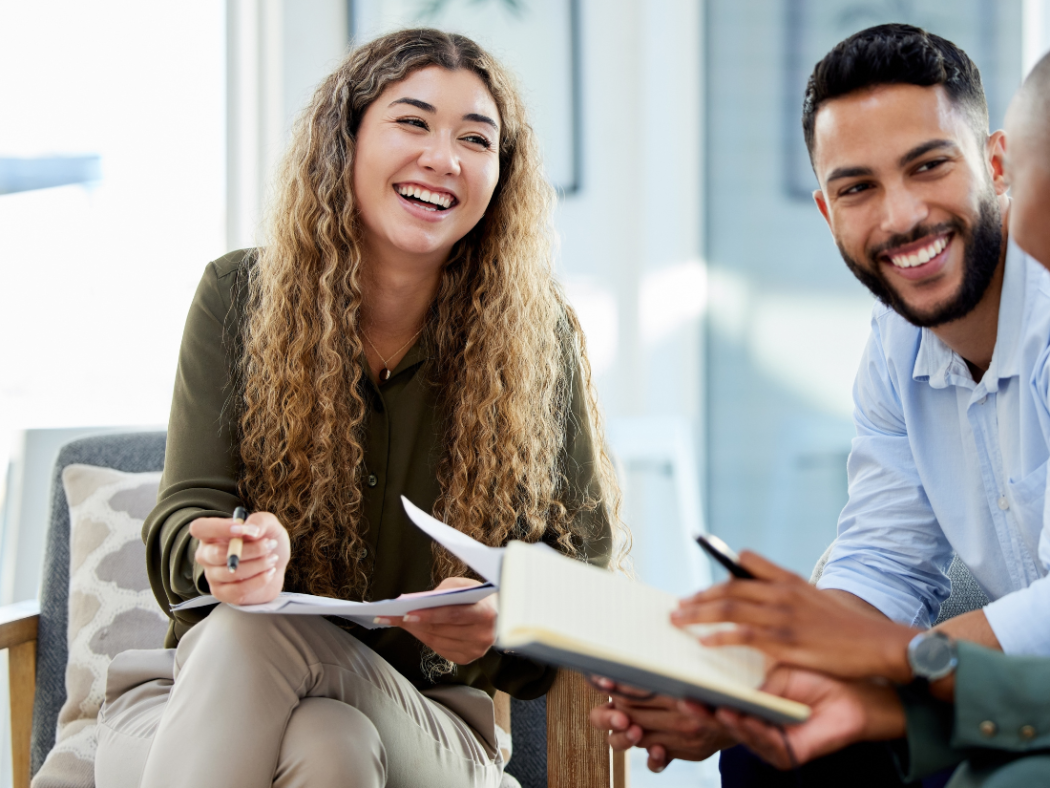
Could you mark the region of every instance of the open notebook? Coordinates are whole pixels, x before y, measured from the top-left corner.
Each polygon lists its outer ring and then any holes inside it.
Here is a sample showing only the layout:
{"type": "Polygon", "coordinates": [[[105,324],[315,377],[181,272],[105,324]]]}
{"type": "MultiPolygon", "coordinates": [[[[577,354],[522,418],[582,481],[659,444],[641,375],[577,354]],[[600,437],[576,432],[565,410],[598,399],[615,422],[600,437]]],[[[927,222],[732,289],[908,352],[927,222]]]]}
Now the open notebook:
{"type": "Polygon", "coordinates": [[[568,558],[551,550],[538,550],[532,545],[512,541],[503,554],[497,628],[497,647],[590,674],[596,674],[666,695],[736,708],[776,723],[800,722],[808,717],[810,707],[760,691],[766,672],[765,658],[759,651],[745,647],[708,648],[670,623],[669,614],[678,606],[676,597],[618,575],[568,558]]]}

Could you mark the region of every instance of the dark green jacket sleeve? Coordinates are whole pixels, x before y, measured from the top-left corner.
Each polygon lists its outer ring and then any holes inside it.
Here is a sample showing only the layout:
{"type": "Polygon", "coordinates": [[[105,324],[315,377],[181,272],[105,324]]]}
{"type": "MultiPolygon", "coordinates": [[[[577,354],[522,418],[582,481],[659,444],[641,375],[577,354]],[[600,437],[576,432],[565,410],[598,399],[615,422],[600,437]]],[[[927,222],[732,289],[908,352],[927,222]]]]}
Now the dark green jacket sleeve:
{"type": "Polygon", "coordinates": [[[897,689],[905,711],[907,739],[895,743],[893,748],[901,772],[907,783],[958,764],[966,759],[966,753],[953,747],[950,740],[953,722],[953,705],[933,699],[926,690],[910,685],[897,689]]]}
{"type": "Polygon", "coordinates": [[[986,748],[1019,753],[1050,749],[1050,659],[1042,657],[1007,655],[969,643],[959,642],[959,661],[956,676],[954,728],[951,743],[955,748],[986,748]]]}
{"type": "MultiPolygon", "coordinates": [[[[236,251],[208,265],[189,310],[180,351],[168,429],[164,470],[159,491],[158,504],[144,522],[143,535],[147,550],[147,567],[151,586],[162,609],[207,592],[207,584],[193,558],[197,544],[188,532],[191,521],[202,516],[228,516],[238,504],[236,453],[225,410],[232,389],[224,339],[231,325],[231,285],[245,253],[236,251]]],[[[197,610],[173,615],[166,642],[169,647],[208,612],[197,610]]]]}
{"type": "Polygon", "coordinates": [[[966,642],[959,642],[954,705],[941,702],[911,688],[902,688],[901,695],[907,718],[907,762],[901,765],[912,780],[969,759],[1001,761],[1005,757],[1050,749],[1050,658],[1007,655],[966,642]]]}

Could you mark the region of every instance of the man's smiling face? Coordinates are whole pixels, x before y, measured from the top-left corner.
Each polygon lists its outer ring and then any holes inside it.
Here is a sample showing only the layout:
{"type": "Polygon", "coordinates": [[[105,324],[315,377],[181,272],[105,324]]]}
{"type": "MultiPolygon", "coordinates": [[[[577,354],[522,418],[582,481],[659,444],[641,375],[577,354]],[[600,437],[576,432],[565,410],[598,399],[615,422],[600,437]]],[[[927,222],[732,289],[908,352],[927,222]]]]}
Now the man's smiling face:
{"type": "Polygon", "coordinates": [[[1001,167],[1002,135],[998,131],[982,146],[964,111],[953,103],[941,86],[889,85],[856,92],[825,102],[815,116],[814,165],[821,188],[813,194],[850,269],[875,295],[917,326],[936,326],[967,315],[981,299],[1000,260],[1002,245],[1001,196],[1005,190],[1001,167]]]}

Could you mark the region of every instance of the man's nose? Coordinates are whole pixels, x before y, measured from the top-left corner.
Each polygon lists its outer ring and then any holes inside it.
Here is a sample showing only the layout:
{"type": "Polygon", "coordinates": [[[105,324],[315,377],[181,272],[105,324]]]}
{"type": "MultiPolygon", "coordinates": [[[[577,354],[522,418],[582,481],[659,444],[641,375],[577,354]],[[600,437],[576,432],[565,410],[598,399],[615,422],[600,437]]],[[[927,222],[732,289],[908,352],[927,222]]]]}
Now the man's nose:
{"type": "Polygon", "coordinates": [[[419,163],[422,167],[442,176],[458,174],[460,169],[459,160],[455,152],[451,137],[444,134],[434,134],[429,137],[419,159],[419,163]]]}
{"type": "Polygon", "coordinates": [[[928,204],[920,196],[904,186],[891,186],[886,189],[883,205],[883,214],[881,222],[881,229],[888,234],[905,234],[924,222],[929,214],[928,204]]]}

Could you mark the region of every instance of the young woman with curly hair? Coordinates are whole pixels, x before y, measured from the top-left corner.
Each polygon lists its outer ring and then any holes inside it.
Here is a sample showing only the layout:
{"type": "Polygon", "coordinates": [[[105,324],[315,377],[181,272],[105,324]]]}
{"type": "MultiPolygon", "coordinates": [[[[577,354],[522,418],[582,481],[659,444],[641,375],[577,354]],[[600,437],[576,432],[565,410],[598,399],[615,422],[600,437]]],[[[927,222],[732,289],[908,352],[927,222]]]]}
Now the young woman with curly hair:
{"type": "MultiPolygon", "coordinates": [[[[191,308],[180,354],[159,503],[144,526],[151,583],[163,608],[208,592],[227,603],[260,603],[288,590],[354,599],[381,599],[430,589],[475,584],[466,567],[411,525],[398,500],[402,494],[466,534],[490,545],[541,540],[579,559],[607,563],[616,543],[618,489],[606,455],[580,325],[552,276],[550,216],[553,200],[521,102],[505,70],[469,39],[428,29],[390,34],[355,50],[321,86],[300,122],[280,177],[265,247],[229,254],[208,266],[191,308]],[[233,574],[226,569],[226,547],[235,533],[245,538],[242,562],[233,574]],[[238,504],[254,512],[241,527],[229,518],[238,504]]],[[[495,607],[491,598],[473,605],[430,609],[374,630],[312,616],[249,615],[224,605],[173,614],[167,645],[174,649],[174,685],[134,682],[116,662],[100,729],[99,784],[137,784],[252,786],[497,786],[502,774],[490,696],[497,688],[522,699],[542,695],[553,681],[553,670],[494,648],[495,607]]]]}

